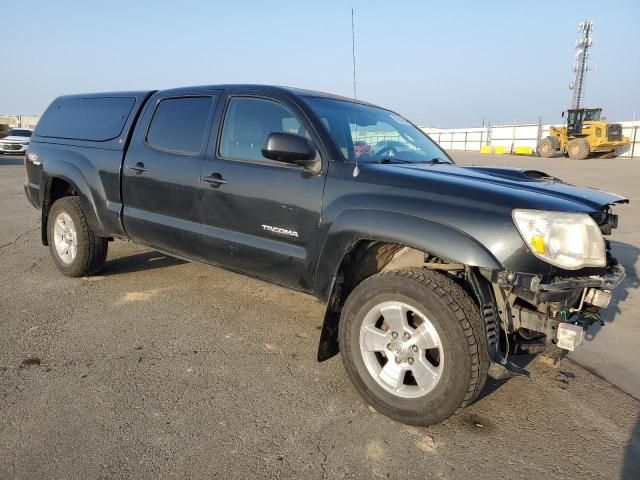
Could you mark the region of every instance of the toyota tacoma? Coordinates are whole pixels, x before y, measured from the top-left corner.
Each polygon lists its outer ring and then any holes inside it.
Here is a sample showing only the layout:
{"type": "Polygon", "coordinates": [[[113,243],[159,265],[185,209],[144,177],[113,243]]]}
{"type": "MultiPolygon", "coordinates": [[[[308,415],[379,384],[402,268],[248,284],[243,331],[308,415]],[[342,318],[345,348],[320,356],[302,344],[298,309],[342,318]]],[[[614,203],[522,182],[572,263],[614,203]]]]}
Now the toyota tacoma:
{"type": "Polygon", "coordinates": [[[477,398],[488,376],[502,378],[521,373],[507,358],[518,342],[536,342],[552,355],[578,347],[588,326],[599,321],[615,287],[624,279],[624,269],[614,258],[607,239],[619,220],[612,208],[628,200],[610,193],[571,185],[538,170],[456,165],[449,155],[412,123],[397,113],[360,101],[312,91],[272,86],[225,85],[162,90],[64,96],[54,100],[38,123],[26,154],[26,196],[41,212],[41,236],[60,272],[76,278],[97,273],[105,262],[109,240],[126,239],[172,255],[236,271],[312,295],[327,305],[317,353],[320,362],[340,352],[346,371],[363,400],[389,417],[408,424],[427,425],[442,421],[477,398]],[[361,155],[364,143],[372,153],[361,155]],[[378,148],[381,136],[389,145],[378,148]]]}

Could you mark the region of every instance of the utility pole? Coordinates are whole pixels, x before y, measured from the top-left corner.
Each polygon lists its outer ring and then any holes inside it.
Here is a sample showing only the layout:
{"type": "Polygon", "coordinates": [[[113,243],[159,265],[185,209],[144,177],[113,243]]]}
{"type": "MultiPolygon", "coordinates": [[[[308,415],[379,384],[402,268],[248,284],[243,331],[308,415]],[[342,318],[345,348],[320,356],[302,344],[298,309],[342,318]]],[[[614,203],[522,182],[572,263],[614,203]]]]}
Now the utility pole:
{"type": "Polygon", "coordinates": [[[572,109],[579,109],[584,95],[584,87],[586,72],[596,67],[588,64],[588,58],[590,57],[589,50],[593,42],[591,37],[591,33],[593,29],[593,22],[589,20],[579,23],[578,30],[580,33],[580,37],[576,42],[575,47],[577,51],[575,57],[575,62],[572,70],[576,73],[575,80],[569,87],[573,90],[572,109]]]}

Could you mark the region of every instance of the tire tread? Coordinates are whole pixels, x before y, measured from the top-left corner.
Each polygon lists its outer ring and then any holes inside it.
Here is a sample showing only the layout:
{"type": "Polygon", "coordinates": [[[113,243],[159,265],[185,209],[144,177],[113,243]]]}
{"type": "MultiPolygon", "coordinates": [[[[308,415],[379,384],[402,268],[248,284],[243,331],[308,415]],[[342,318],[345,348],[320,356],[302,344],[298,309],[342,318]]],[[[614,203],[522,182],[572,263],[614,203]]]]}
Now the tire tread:
{"type": "MultiPolygon", "coordinates": [[[[105,262],[108,249],[108,240],[103,237],[97,236],[88,223],[78,196],[66,196],[55,201],[52,207],[49,217],[49,222],[54,221],[55,215],[51,214],[59,208],[71,213],[79,219],[78,225],[76,225],[76,232],[79,242],[78,249],[79,261],[68,269],[61,268],[62,273],[69,276],[76,277],[91,275],[96,273],[101,269],[105,262]],[[86,245],[86,253],[80,251],[82,245],[86,245]]],[[[55,248],[53,240],[49,239],[52,254],[55,255],[55,248]]],[[[47,227],[49,233],[51,228],[49,224],[47,227]]]]}
{"type": "MultiPolygon", "coordinates": [[[[467,389],[462,401],[456,411],[463,409],[471,404],[478,396],[486,383],[490,363],[484,322],[480,315],[479,309],[472,297],[456,282],[442,274],[423,268],[414,268],[410,269],[392,270],[379,273],[364,280],[355,288],[360,289],[366,289],[369,284],[381,278],[395,278],[418,283],[435,293],[454,314],[459,322],[467,342],[470,359],[469,381],[467,389]]],[[[420,424],[411,418],[404,418],[405,423],[420,424]]]]}

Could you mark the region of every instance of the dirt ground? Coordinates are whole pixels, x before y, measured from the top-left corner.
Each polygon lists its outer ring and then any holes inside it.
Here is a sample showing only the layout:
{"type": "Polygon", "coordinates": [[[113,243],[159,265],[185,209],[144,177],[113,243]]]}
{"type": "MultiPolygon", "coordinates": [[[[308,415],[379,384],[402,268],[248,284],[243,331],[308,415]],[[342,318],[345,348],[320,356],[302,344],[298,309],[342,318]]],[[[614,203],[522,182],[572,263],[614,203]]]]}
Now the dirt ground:
{"type": "MultiPolygon", "coordinates": [[[[309,297],[208,266],[180,261],[126,242],[112,242],[105,270],[95,277],[71,279],[59,275],[39,239],[38,214],[22,195],[23,170],[19,158],[0,157],[0,436],[0,478],[383,478],[636,479],[640,478],[640,401],[567,359],[555,370],[524,356],[517,360],[531,371],[531,379],[515,378],[503,383],[491,382],[475,404],[437,427],[415,428],[396,423],[366,407],[351,386],[338,356],[320,365],[314,361],[324,307],[309,297]]],[[[628,287],[631,294],[620,302],[636,302],[637,287],[628,287]]],[[[620,181],[633,181],[634,176],[620,173],[620,181]]],[[[638,355],[628,368],[637,370],[638,355]]]]}

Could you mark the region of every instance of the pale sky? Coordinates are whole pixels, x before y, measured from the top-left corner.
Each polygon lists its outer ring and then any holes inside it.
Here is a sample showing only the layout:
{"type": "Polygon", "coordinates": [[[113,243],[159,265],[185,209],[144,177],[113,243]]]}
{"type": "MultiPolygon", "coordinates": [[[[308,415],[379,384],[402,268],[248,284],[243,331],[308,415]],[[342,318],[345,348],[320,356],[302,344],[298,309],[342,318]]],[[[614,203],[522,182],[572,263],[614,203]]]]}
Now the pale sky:
{"type": "Polygon", "coordinates": [[[25,3],[0,0],[3,18],[13,18],[2,25],[3,41],[0,82],[0,114],[40,114],[52,99],[61,94],[138,89],[160,89],[181,86],[224,83],[268,83],[315,89],[352,97],[351,6],[356,9],[356,49],[359,98],[393,109],[424,126],[460,127],[481,125],[483,119],[494,122],[535,121],[540,115],[546,123],[560,122],[560,112],[568,108],[571,100],[572,67],[578,22],[589,18],[595,25],[592,61],[598,68],[587,75],[585,105],[602,107],[610,120],[630,120],[635,110],[640,119],[640,1],[481,1],[316,1],[218,1],[166,0],[144,1],[31,0],[25,3]]]}

